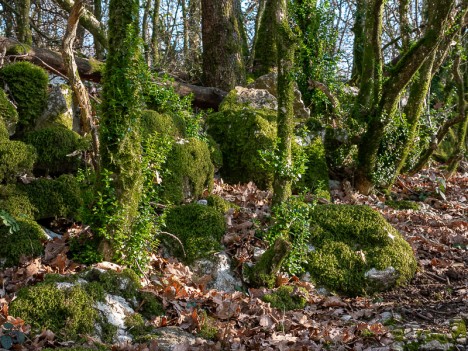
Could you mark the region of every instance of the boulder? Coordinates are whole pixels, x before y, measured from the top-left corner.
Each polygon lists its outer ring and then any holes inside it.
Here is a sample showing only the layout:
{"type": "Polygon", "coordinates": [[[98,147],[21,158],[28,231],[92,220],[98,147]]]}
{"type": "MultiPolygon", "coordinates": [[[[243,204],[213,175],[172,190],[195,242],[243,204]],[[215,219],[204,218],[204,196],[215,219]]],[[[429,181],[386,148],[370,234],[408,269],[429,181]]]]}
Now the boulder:
{"type": "Polygon", "coordinates": [[[71,88],[65,84],[54,84],[49,88],[49,92],[46,110],[37,118],[35,129],[39,129],[53,125],[60,125],[77,132],[80,132],[80,122],[79,117],[75,118],[74,108],[71,88]]]}
{"type": "MultiPolygon", "coordinates": [[[[275,97],[278,97],[277,90],[277,78],[278,80],[277,72],[272,72],[258,78],[252,83],[248,85],[248,88],[259,89],[265,90],[275,97]]],[[[310,111],[305,105],[302,99],[302,95],[296,83],[295,85],[294,92],[294,113],[296,118],[306,119],[310,117],[310,111]]]]}
{"type": "Polygon", "coordinates": [[[253,109],[264,109],[277,110],[278,106],[276,97],[272,95],[269,91],[265,89],[253,88],[246,88],[238,86],[235,89],[236,103],[248,106],[253,109]]]}

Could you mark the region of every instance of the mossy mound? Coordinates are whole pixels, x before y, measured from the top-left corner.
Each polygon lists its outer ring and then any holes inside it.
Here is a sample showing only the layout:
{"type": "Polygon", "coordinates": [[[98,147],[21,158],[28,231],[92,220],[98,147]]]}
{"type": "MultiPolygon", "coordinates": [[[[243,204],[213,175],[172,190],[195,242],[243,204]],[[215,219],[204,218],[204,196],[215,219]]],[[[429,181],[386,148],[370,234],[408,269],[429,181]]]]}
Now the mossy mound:
{"type": "Polygon", "coordinates": [[[263,301],[270,303],[271,307],[286,311],[300,309],[302,309],[306,306],[308,294],[304,288],[296,288],[292,286],[281,286],[276,290],[269,294],[264,295],[262,298],[263,301]]]}
{"type": "Polygon", "coordinates": [[[42,113],[47,106],[48,84],[48,76],[45,70],[28,62],[18,62],[4,66],[0,71],[0,79],[7,85],[16,105],[19,116],[19,125],[24,129],[31,129],[34,127],[36,120],[42,113]]]}
{"type": "Polygon", "coordinates": [[[221,197],[216,195],[212,195],[207,198],[207,204],[212,207],[219,211],[220,213],[224,214],[230,210],[230,209],[234,209],[235,210],[239,209],[239,206],[229,201],[228,201],[221,197]]]}
{"type": "Polygon", "coordinates": [[[38,157],[33,169],[41,173],[57,175],[59,174],[76,172],[82,163],[80,151],[90,150],[90,143],[88,139],[82,138],[79,134],[61,126],[49,127],[35,131],[26,134],[23,140],[36,148],[38,157]],[[73,156],[69,156],[76,152],[78,153],[73,156]]]}
{"type": "Polygon", "coordinates": [[[134,271],[130,269],[126,269],[121,272],[116,272],[111,270],[105,271],[96,269],[92,269],[83,274],[83,278],[89,282],[96,282],[107,293],[122,296],[127,299],[132,299],[136,297],[141,286],[140,280],[134,271]]]}
{"type": "MultiPolygon", "coordinates": [[[[18,114],[15,108],[8,99],[4,91],[0,88],[0,121],[4,120],[0,124],[5,124],[6,129],[8,132],[7,137],[14,132],[16,124],[18,121],[18,114]]],[[[2,128],[0,125],[0,140],[2,139],[4,132],[2,132],[2,128]]]]}
{"type": "Polygon", "coordinates": [[[84,288],[78,285],[70,287],[60,287],[52,283],[44,283],[31,287],[23,288],[18,291],[17,298],[9,305],[9,313],[14,316],[21,318],[31,325],[33,332],[40,332],[41,330],[48,329],[60,335],[67,340],[76,340],[80,338],[80,335],[92,334],[99,317],[97,310],[93,308],[94,301],[84,288]]]}
{"type": "Polygon", "coordinates": [[[394,209],[401,210],[419,210],[420,208],[419,204],[413,201],[405,200],[387,200],[384,204],[394,209]]]}
{"type": "Polygon", "coordinates": [[[365,274],[373,268],[380,271],[393,267],[397,274],[395,285],[402,284],[410,280],[414,275],[417,265],[411,248],[398,231],[391,226],[380,214],[367,206],[337,205],[322,205],[314,208],[311,212],[311,230],[312,234],[311,243],[315,248],[310,253],[309,262],[305,268],[311,275],[315,282],[335,291],[353,296],[371,293],[383,288],[366,278],[365,274]]]}
{"type": "Polygon", "coordinates": [[[321,138],[318,137],[311,141],[309,145],[303,147],[306,155],[306,172],[295,186],[298,192],[304,189],[311,191],[318,197],[321,197],[331,201],[331,197],[329,187],[329,179],[328,168],[325,155],[325,149],[321,138]]]}
{"type": "Polygon", "coordinates": [[[7,129],[6,125],[0,116],[0,142],[3,141],[8,140],[9,138],[9,133],[7,129]]]}
{"type": "Polygon", "coordinates": [[[253,180],[256,185],[263,189],[271,188],[273,179],[272,171],[266,170],[259,155],[259,150],[272,150],[276,137],[276,112],[272,110],[256,110],[244,105],[237,103],[236,94],[233,90],[223,101],[219,108],[219,112],[211,114],[207,119],[207,131],[220,146],[223,158],[223,166],[220,170],[223,179],[230,183],[246,183],[253,180]]]}
{"type": "Polygon", "coordinates": [[[165,165],[166,173],[163,177],[163,189],[162,198],[166,201],[177,204],[190,200],[198,199],[203,193],[205,189],[211,190],[213,185],[214,167],[210,159],[210,153],[207,144],[203,141],[195,138],[191,138],[186,140],[184,139],[174,142],[173,147],[167,158],[165,165]]]}
{"type": "Polygon", "coordinates": [[[186,135],[186,124],[184,119],[177,114],[171,114],[167,113],[163,114],[152,110],[146,110],[142,112],[141,121],[141,127],[143,140],[147,135],[149,135],[156,132],[160,134],[165,134],[177,138],[184,138],[186,135]]]}
{"type": "Polygon", "coordinates": [[[37,220],[49,218],[64,217],[71,218],[75,217],[82,203],[81,191],[78,182],[73,176],[67,175],[63,175],[56,179],[39,179],[27,184],[12,184],[5,186],[0,186],[0,208],[2,208],[16,217],[26,217],[37,220]]]}
{"type": "Polygon", "coordinates": [[[43,251],[43,247],[42,243],[46,240],[46,237],[43,230],[36,222],[25,219],[16,219],[19,229],[13,233],[9,233],[9,227],[0,224],[0,241],[3,243],[0,246],[0,259],[5,259],[4,265],[5,267],[16,265],[19,263],[22,256],[30,258],[34,258],[40,256],[43,251]]]}
{"type": "Polygon", "coordinates": [[[28,145],[20,141],[2,140],[4,141],[0,141],[0,183],[5,182],[9,183],[11,182],[15,182],[17,177],[22,174],[31,172],[35,161],[36,161],[36,152],[33,146],[28,145]]]}
{"type": "Polygon", "coordinates": [[[217,210],[211,207],[197,204],[188,204],[174,207],[167,211],[167,215],[165,223],[166,226],[165,231],[177,236],[183,245],[184,251],[179,242],[168,236],[164,235],[161,239],[165,245],[171,252],[176,257],[187,263],[191,263],[197,259],[207,257],[221,249],[221,240],[226,230],[226,224],[223,215],[217,210]]]}

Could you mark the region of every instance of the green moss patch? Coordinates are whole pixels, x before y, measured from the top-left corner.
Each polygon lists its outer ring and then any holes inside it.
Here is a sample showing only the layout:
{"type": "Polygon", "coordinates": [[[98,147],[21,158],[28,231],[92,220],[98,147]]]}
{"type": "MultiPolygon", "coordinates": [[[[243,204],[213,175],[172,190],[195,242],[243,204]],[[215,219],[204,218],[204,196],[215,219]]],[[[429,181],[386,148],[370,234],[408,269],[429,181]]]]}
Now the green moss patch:
{"type": "Polygon", "coordinates": [[[397,200],[399,201],[393,200],[386,200],[385,205],[398,210],[419,210],[420,208],[419,204],[413,201],[405,200],[397,200]]]}
{"type": "Polygon", "coordinates": [[[33,146],[28,145],[20,141],[2,140],[4,141],[0,141],[0,183],[5,182],[15,182],[17,177],[25,173],[31,173],[33,165],[36,160],[36,152],[33,146]]]}
{"type": "Polygon", "coordinates": [[[177,114],[161,113],[151,110],[146,110],[142,112],[141,121],[141,126],[142,134],[143,138],[148,135],[152,134],[155,132],[162,134],[167,135],[178,138],[182,138],[185,137],[186,125],[185,120],[177,114]]]}
{"type": "Polygon", "coordinates": [[[78,286],[59,288],[56,284],[45,283],[30,287],[24,288],[18,291],[17,298],[10,304],[9,311],[10,314],[21,318],[31,325],[33,332],[39,332],[45,329],[49,329],[60,335],[65,339],[78,340],[81,334],[89,334],[93,333],[95,324],[98,320],[98,313],[93,307],[93,300],[82,287],[78,286]]]}
{"type": "Polygon", "coordinates": [[[84,277],[87,281],[98,283],[106,293],[122,296],[127,299],[132,299],[136,297],[141,286],[140,280],[134,271],[130,269],[126,269],[119,273],[111,270],[103,271],[96,269],[92,269],[85,274],[84,277]]]}
{"type": "Polygon", "coordinates": [[[0,71],[0,80],[8,86],[11,95],[16,105],[19,116],[19,125],[24,129],[31,129],[34,127],[36,120],[42,113],[47,106],[48,84],[48,76],[45,70],[28,62],[18,62],[4,66],[0,71]]]}
{"type": "Polygon", "coordinates": [[[40,226],[36,222],[24,219],[17,219],[19,230],[11,234],[8,227],[0,224],[0,240],[2,244],[0,247],[0,258],[5,259],[4,266],[11,266],[16,265],[19,263],[22,256],[30,258],[34,258],[40,256],[43,251],[43,246],[42,244],[46,239],[44,232],[40,226]]]}
{"type": "Polygon", "coordinates": [[[20,184],[4,186],[0,186],[0,207],[17,217],[28,217],[36,220],[48,218],[61,217],[71,218],[77,216],[78,210],[82,204],[81,191],[78,183],[73,176],[63,175],[56,179],[39,179],[28,184],[20,184]]]}
{"type": "MultiPolygon", "coordinates": [[[[0,124],[5,124],[6,130],[11,132],[14,131],[14,127],[18,121],[18,114],[15,108],[8,99],[4,91],[0,88],[0,124]],[[3,119],[3,123],[1,122],[3,119]]],[[[0,126],[0,140],[5,137],[4,132],[2,132],[3,127],[0,126]]],[[[10,132],[6,136],[8,139],[10,132]]]]}
{"type": "Polygon", "coordinates": [[[6,53],[8,55],[23,55],[28,54],[31,50],[31,46],[23,43],[22,44],[18,44],[9,46],[6,53]]]}
{"type": "Polygon", "coordinates": [[[366,206],[338,205],[324,205],[315,207],[311,214],[311,244],[315,247],[311,252],[306,269],[317,283],[323,285],[332,290],[351,295],[357,295],[371,293],[378,288],[365,277],[365,273],[374,268],[378,271],[393,267],[398,274],[397,285],[409,281],[414,275],[417,265],[411,248],[398,231],[391,226],[379,213],[366,206]]]}
{"type": "Polygon", "coordinates": [[[78,134],[61,126],[55,126],[42,129],[27,134],[23,140],[36,148],[38,157],[34,167],[36,170],[50,174],[59,174],[76,172],[79,167],[82,163],[80,151],[90,150],[90,145],[89,140],[83,138],[78,134]],[[69,156],[77,151],[79,153],[74,156],[69,156]]]}
{"type": "Polygon", "coordinates": [[[307,291],[303,288],[299,288],[291,286],[281,286],[276,290],[269,294],[264,295],[262,298],[263,301],[270,303],[271,307],[287,311],[291,310],[302,309],[306,306],[308,295],[307,291]]]}
{"type": "Polygon", "coordinates": [[[207,206],[195,204],[190,204],[175,207],[168,210],[165,224],[166,224],[165,230],[170,233],[177,236],[183,245],[186,255],[184,257],[184,252],[179,242],[168,236],[164,235],[161,239],[175,256],[185,262],[190,263],[199,258],[208,257],[221,249],[221,240],[225,232],[226,228],[225,220],[222,214],[215,209],[207,206]]]}
{"type": "Polygon", "coordinates": [[[235,210],[239,209],[239,206],[229,201],[228,201],[221,197],[216,195],[210,195],[207,199],[208,206],[210,206],[214,208],[220,212],[220,213],[224,214],[230,210],[230,209],[234,209],[235,210]]]}
{"type": "Polygon", "coordinates": [[[198,199],[203,193],[205,189],[211,190],[213,185],[214,167],[210,159],[210,153],[206,143],[203,141],[195,138],[191,138],[187,140],[182,140],[175,142],[165,164],[166,172],[163,178],[163,189],[162,198],[167,201],[178,204],[191,199],[198,199]]]}
{"type": "Polygon", "coordinates": [[[151,319],[157,316],[164,315],[164,310],[163,306],[154,293],[144,291],[140,293],[141,304],[140,313],[146,318],[151,319]]]}

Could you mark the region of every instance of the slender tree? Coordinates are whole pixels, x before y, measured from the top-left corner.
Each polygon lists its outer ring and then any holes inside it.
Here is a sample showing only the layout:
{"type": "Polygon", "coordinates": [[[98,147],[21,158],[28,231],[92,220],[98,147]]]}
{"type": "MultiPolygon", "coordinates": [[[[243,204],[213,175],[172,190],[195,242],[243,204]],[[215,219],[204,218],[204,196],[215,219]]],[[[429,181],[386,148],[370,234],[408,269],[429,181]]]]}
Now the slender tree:
{"type": "Polygon", "coordinates": [[[17,18],[18,28],[18,39],[19,41],[28,45],[32,45],[32,33],[30,27],[30,21],[29,17],[31,4],[30,0],[17,0],[17,8],[18,14],[17,18]]]}

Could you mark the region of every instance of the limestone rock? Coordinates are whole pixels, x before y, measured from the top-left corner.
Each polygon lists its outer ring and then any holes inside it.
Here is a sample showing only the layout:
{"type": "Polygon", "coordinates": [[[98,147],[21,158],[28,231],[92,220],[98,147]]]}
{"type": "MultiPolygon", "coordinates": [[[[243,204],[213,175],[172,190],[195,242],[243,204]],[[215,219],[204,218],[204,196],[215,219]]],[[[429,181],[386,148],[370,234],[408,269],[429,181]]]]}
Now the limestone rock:
{"type": "Polygon", "coordinates": [[[377,290],[382,291],[387,289],[395,285],[399,277],[399,275],[395,269],[395,268],[390,266],[384,270],[378,270],[374,268],[371,269],[364,274],[367,279],[377,290]]]}
{"type": "MultiPolygon", "coordinates": [[[[248,85],[248,88],[261,89],[267,90],[271,95],[277,97],[277,72],[272,72],[258,78],[252,83],[248,85]]],[[[302,99],[302,95],[297,85],[295,85],[294,92],[294,113],[296,117],[305,119],[310,117],[310,111],[305,105],[302,99]]]]}
{"type": "Polygon", "coordinates": [[[276,97],[269,92],[269,91],[265,89],[253,88],[246,88],[238,86],[235,87],[237,102],[241,104],[248,104],[251,108],[256,109],[262,109],[264,108],[272,110],[277,110],[278,106],[276,97]]]}
{"type": "Polygon", "coordinates": [[[116,339],[120,342],[131,341],[132,337],[128,333],[126,330],[125,321],[126,316],[134,314],[135,312],[128,303],[123,297],[114,295],[106,294],[105,302],[98,301],[95,305],[96,309],[100,311],[107,322],[116,327],[117,327],[116,339]]]}
{"type": "Polygon", "coordinates": [[[155,333],[157,335],[158,349],[162,351],[173,351],[181,349],[180,346],[185,346],[187,347],[182,349],[188,349],[188,346],[193,345],[196,340],[195,336],[177,327],[171,327],[165,327],[157,329],[155,333]]]}
{"type": "Polygon", "coordinates": [[[47,107],[43,114],[37,119],[36,126],[36,130],[52,124],[58,124],[63,125],[79,133],[80,125],[79,118],[74,118],[74,114],[72,96],[72,91],[66,84],[59,84],[50,86],[47,107]]]}

